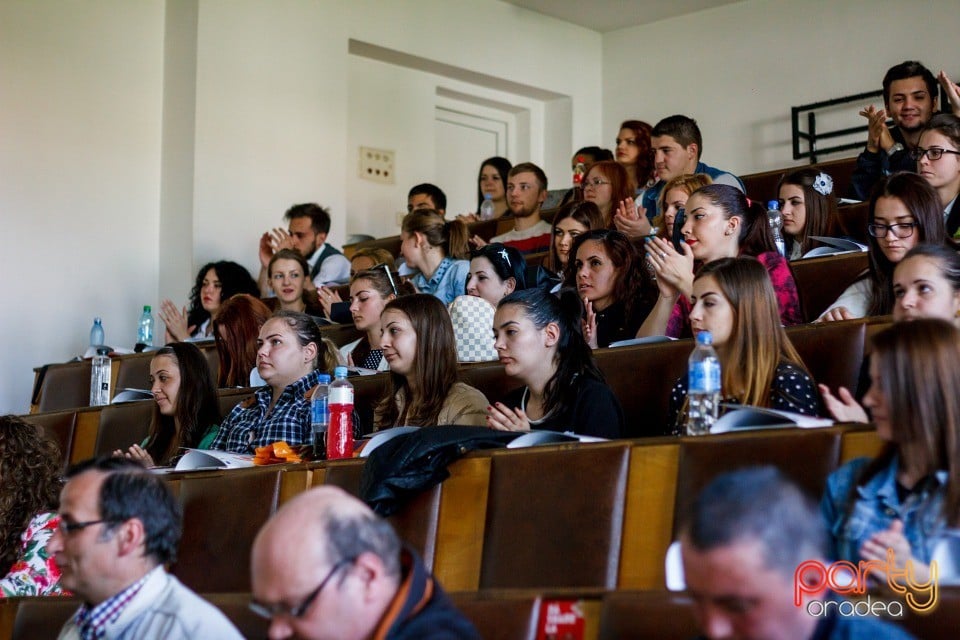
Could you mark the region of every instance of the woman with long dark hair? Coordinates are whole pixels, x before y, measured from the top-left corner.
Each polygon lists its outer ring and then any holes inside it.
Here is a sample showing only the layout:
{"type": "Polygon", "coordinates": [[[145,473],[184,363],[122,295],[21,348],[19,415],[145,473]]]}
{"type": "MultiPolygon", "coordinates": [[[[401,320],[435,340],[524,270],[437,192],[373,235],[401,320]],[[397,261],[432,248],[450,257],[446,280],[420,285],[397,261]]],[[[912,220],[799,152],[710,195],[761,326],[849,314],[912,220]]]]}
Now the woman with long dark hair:
{"type": "Polygon", "coordinates": [[[248,294],[257,298],[260,293],[257,284],[245,268],[233,261],[219,261],[206,264],[199,271],[193,288],[190,295],[190,307],[180,310],[169,300],[163,300],[158,315],[166,327],[166,342],[183,341],[189,339],[207,339],[213,337],[212,321],[218,313],[221,305],[235,294],[248,294]]]}
{"type": "Polygon", "coordinates": [[[155,353],[150,366],[150,382],[155,404],[148,437],[143,443],[133,445],[125,452],[118,450],[113,455],[121,455],[141,461],[147,466],[165,466],[184,448],[208,449],[217,433],[221,417],[214,380],[205,355],[192,343],[178,342],[166,345],[155,353]]]}
{"type": "Polygon", "coordinates": [[[523,383],[523,387],[512,392],[502,401],[488,409],[487,424],[500,430],[523,431],[531,428],[558,431],[572,431],[579,434],[610,438],[622,437],[624,429],[624,417],[619,401],[607,385],[581,332],[582,305],[576,293],[568,289],[562,290],[558,298],[537,288],[513,293],[501,300],[494,320],[495,346],[507,374],[523,383]]]}
{"type": "Polygon", "coordinates": [[[829,236],[833,225],[838,216],[837,201],[833,194],[833,181],[831,177],[818,169],[804,168],[785,174],[779,182],[777,191],[783,226],[783,234],[787,258],[794,261],[817,246],[813,236],[829,236]]]}
{"type": "Polygon", "coordinates": [[[895,267],[912,248],[920,243],[941,244],[946,240],[942,208],[936,191],[919,175],[903,172],[884,178],[877,184],[870,199],[868,223],[869,271],[845,290],[841,295],[817,321],[832,321],[891,314],[894,305],[892,278],[895,267]]]}
{"type": "Polygon", "coordinates": [[[447,308],[436,298],[423,293],[395,298],[386,305],[381,317],[382,330],[381,347],[390,368],[390,388],[376,408],[374,421],[376,430],[397,426],[430,426],[454,424],[484,426],[487,400],[480,391],[460,381],[454,332],[447,308]]]}
{"type": "Polygon", "coordinates": [[[576,288],[585,305],[584,337],[592,347],[606,347],[612,342],[633,338],[654,305],[654,288],[633,244],[621,232],[605,229],[600,229],[581,234],[575,239],[571,252],[572,265],[567,269],[565,286],[576,288]]]}
{"type": "Polygon", "coordinates": [[[700,266],[719,259],[746,256],[755,257],[766,269],[778,301],[781,323],[788,326],[802,322],[797,288],[786,259],[776,251],[764,206],[750,201],[737,188],[723,184],[711,184],[695,191],[686,202],[686,216],[682,231],[684,240],[679,250],[667,239],[655,237],[646,245],[647,259],[656,273],[659,298],[638,333],[638,337],[657,335],[680,337],[689,335],[689,314],[692,306],[690,300],[695,274],[700,266]]]}
{"type": "Polygon", "coordinates": [[[564,204],[555,214],[552,225],[552,234],[553,238],[545,266],[550,271],[563,277],[566,268],[569,262],[570,253],[576,237],[594,229],[604,229],[603,217],[598,207],[593,202],[579,201],[564,204]]]}

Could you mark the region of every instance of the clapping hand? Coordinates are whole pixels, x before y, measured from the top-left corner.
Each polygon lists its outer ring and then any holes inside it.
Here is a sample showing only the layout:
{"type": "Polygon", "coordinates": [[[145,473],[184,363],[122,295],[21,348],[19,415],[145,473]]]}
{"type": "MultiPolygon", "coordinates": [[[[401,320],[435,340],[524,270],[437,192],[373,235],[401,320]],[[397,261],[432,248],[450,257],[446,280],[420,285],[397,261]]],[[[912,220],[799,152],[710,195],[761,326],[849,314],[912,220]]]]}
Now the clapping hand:
{"type": "Polygon", "coordinates": [[[633,239],[647,236],[652,233],[652,227],[647,219],[646,215],[639,215],[636,204],[632,197],[629,197],[624,200],[620,201],[613,219],[614,224],[617,230],[629,237],[633,239]]]}

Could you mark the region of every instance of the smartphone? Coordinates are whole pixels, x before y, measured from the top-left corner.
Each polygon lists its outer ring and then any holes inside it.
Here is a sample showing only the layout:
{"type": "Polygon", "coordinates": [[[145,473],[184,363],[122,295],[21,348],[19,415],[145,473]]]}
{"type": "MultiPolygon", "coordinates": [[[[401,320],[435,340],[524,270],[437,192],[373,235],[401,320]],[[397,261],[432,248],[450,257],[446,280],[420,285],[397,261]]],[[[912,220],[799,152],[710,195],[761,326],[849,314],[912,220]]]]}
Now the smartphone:
{"type": "Polygon", "coordinates": [[[685,208],[681,207],[678,210],[674,220],[672,238],[672,242],[675,248],[679,253],[683,254],[682,244],[684,243],[682,228],[684,226],[686,213],[685,212],[685,208]]]}

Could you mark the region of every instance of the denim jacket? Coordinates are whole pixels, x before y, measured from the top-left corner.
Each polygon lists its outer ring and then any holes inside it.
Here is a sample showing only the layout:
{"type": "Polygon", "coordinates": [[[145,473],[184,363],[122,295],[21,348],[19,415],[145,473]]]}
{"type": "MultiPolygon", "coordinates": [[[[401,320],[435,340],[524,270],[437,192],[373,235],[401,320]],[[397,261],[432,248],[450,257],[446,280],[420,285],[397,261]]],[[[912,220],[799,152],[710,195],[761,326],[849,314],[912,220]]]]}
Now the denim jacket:
{"type": "Polygon", "coordinates": [[[933,557],[935,545],[951,534],[941,514],[947,479],[946,473],[941,471],[927,481],[921,490],[912,492],[902,505],[899,500],[896,482],[898,458],[894,457],[890,464],[871,478],[865,485],[854,487],[869,458],[859,458],[846,464],[830,475],[821,505],[821,512],[831,538],[831,557],[835,560],[846,560],[856,563],[861,560],[859,551],[864,542],[877,532],[887,529],[895,519],[901,519],[914,559],[927,564],[933,557]],[[850,505],[851,489],[857,493],[851,510],[850,505]]]}

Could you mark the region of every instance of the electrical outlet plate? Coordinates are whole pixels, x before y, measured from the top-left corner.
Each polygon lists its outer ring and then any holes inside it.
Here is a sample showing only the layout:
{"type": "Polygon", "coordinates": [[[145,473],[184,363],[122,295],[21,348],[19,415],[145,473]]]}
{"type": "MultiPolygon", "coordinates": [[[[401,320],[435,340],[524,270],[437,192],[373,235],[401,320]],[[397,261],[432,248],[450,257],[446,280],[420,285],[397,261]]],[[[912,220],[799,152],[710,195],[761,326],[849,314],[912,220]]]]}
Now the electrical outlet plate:
{"type": "Polygon", "coordinates": [[[385,184],[395,184],[395,170],[394,166],[395,154],[393,150],[378,149],[361,146],[359,152],[359,177],[368,180],[385,184]]]}

